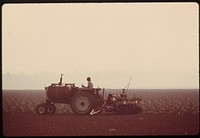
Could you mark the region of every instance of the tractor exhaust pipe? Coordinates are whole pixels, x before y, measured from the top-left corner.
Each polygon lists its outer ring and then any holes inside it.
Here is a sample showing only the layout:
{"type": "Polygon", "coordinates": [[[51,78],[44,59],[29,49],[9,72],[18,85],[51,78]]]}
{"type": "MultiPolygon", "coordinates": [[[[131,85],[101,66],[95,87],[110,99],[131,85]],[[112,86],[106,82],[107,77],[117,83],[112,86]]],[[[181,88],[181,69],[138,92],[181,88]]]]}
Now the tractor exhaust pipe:
{"type": "Polygon", "coordinates": [[[104,101],[104,96],[105,88],[103,88],[103,99],[104,101]]]}

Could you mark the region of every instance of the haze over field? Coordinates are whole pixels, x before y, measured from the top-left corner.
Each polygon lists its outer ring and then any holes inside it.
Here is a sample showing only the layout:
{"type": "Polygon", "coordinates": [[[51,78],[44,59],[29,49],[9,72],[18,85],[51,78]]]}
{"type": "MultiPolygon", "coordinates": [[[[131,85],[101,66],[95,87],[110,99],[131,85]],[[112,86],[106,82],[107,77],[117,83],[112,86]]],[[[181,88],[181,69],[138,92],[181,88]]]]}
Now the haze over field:
{"type": "Polygon", "coordinates": [[[194,89],[199,89],[199,38],[199,13],[199,7],[197,3],[83,3],[69,3],[63,4],[59,4],[5,4],[2,9],[2,59],[3,89],[41,89],[53,82],[58,82],[61,73],[64,73],[63,82],[74,83],[78,86],[82,84],[86,85],[86,77],[91,76],[94,87],[115,88],[120,89],[124,87],[132,76],[130,88],[137,89],[160,89],[164,88],[175,89],[185,89],[189,88],[194,89]]]}

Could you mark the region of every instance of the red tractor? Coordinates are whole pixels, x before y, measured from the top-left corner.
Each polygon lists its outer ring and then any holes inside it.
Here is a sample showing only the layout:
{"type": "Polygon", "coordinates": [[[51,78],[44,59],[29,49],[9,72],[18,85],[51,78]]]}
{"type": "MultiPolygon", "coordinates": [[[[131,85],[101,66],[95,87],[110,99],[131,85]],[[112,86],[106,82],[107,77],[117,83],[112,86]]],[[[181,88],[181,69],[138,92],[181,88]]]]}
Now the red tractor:
{"type": "Polygon", "coordinates": [[[91,115],[103,112],[121,114],[137,114],[142,112],[142,108],[140,104],[141,99],[134,96],[133,98],[128,98],[126,92],[125,94],[125,89],[123,89],[123,93],[118,95],[114,94],[109,94],[106,100],[104,100],[104,88],[102,95],[100,94],[101,88],[82,88],[76,87],[74,83],[62,83],[62,75],[64,74],[61,74],[60,81],[59,83],[52,83],[49,87],[45,87],[47,98],[43,103],[39,104],[36,108],[36,112],[41,115],[48,114],[54,114],[56,110],[55,103],[69,104],[72,110],[75,114],[84,115],[89,114],[91,115]]]}
{"type": "Polygon", "coordinates": [[[75,86],[75,84],[71,83],[62,83],[62,75],[64,74],[61,74],[60,82],[58,83],[52,83],[50,86],[46,87],[45,87],[47,98],[43,103],[39,104],[36,108],[36,112],[39,114],[54,114],[56,110],[55,103],[69,104],[72,110],[75,114],[83,115],[88,114],[94,109],[103,104],[103,98],[99,93],[101,89],[99,88],[91,88],[93,89],[87,88],[80,88],[75,86]]]}

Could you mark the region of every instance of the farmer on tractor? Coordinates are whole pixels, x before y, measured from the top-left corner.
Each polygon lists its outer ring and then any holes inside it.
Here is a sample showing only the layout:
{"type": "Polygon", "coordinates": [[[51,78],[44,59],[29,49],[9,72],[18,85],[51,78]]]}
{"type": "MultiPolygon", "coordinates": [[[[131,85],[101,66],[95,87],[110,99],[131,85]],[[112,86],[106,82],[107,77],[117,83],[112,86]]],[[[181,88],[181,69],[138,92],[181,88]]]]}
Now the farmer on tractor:
{"type": "Polygon", "coordinates": [[[87,88],[93,88],[93,83],[91,82],[91,78],[89,77],[87,77],[88,85],[87,87],[83,85],[82,86],[82,87],[87,88]]]}

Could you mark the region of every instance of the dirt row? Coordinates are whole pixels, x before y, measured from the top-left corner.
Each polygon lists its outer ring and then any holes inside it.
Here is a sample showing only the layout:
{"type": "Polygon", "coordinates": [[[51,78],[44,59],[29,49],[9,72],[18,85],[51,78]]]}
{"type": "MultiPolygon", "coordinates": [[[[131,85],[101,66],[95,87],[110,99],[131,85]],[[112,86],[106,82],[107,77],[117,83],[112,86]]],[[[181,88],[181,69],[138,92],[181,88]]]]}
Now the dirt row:
{"type": "Polygon", "coordinates": [[[100,114],[91,116],[89,115],[82,116],[70,114],[41,115],[39,115],[32,113],[3,113],[3,135],[6,136],[104,136],[115,135],[120,136],[153,135],[195,135],[199,134],[199,114],[195,114],[173,115],[162,114],[156,115],[152,114],[130,115],[108,115],[100,114]]]}

